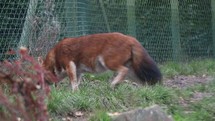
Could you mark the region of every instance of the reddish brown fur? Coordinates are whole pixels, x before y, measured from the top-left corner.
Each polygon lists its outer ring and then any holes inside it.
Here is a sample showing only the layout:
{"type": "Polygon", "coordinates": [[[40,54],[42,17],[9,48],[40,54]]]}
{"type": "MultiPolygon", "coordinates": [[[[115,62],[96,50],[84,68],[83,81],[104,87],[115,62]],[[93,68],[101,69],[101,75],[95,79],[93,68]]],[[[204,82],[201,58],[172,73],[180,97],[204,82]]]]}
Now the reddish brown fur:
{"type": "Polygon", "coordinates": [[[72,83],[75,81],[73,76],[78,76],[82,73],[89,71],[90,72],[95,72],[99,71],[98,66],[105,70],[108,69],[120,73],[118,79],[113,83],[113,87],[117,83],[122,80],[130,67],[128,67],[129,63],[131,64],[133,69],[137,76],[144,82],[157,80],[161,80],[161,75],[159,70],[154,62],[146,51],[136,39],[132,37],[118,33],[104,33],[102,34],[96,34],[84,36],[76,38],[66,38],[60,41],[55,47],[50,50],[43,63],[45,68],[55,74],[57,70],[57,72],[62,72],[62,70],[66,70],[67,74],[70,78],[72,83]],[[73,69],[71,65],[71,61],[75,63],[77,74],[78,75],[74,75],[73,69]],[[86,70],[80,69],[83,65],[86,70]],[[153,74],[147,74],[148,72],[153,74]],[[104,66],[103,64],[104,61],[104,66]]]}

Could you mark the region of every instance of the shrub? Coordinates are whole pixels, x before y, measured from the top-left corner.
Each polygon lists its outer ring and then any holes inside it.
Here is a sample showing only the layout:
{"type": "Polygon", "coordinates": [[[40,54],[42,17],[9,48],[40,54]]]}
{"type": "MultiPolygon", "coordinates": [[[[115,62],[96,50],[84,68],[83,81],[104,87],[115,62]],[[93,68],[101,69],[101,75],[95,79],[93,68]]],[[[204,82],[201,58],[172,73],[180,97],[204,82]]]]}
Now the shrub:
{"type": "MultiPolygon", "coordinates": [[[[48,95],[50,91],[49,87],[46,83],[44,79],[44,75],[45,75],[54,80],[56,80],[54,76],[44,70],[40,64],[32,57],[28,55],[27,50],[28,49],[22,48],[21,48],[19,52],[20,57],[19,59],[12,62],[6,61],[0,63],[0,115],[3,121],[4,120],[14,120],[37,121],[47,121],[48,119],[48,113],[47,106],[45,102],[46,98],[48,95]]],[[[14,52],[10,51],[10,54],[14,52]]]]}

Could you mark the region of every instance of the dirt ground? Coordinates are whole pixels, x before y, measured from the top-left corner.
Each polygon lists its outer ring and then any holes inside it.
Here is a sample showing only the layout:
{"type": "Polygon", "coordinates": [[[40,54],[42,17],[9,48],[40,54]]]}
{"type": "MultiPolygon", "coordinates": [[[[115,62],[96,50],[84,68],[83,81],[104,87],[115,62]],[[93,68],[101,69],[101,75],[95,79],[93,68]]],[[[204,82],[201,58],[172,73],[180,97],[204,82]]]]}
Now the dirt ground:
{"type": "Polygon", "coordinates": [[[190,87],[197,84],[206,84],[212,80],[213,80],[213,78],[209,76],[206,75],[198,76],[191,75],[187,76],[179,75],[181,76],[176,76],[171,79],[164,79],[164,85],[170,87],[183,89],[184,88],[190,87]]]}

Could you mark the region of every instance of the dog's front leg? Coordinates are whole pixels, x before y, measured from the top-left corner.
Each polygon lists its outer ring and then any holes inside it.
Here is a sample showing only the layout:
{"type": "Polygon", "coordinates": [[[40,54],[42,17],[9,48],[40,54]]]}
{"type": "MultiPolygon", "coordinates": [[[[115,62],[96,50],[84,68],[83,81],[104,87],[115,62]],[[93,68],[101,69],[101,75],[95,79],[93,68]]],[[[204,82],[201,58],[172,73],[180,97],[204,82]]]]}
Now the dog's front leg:
{"type": "Polygon", "coordinates": [[[72,90],[74,91],[78,90],[77,76],[77,72],[75,63],[72,61],[71,60],[66,68],[67,73],[69,77],[71,86],[72,86],[72,90]]]}

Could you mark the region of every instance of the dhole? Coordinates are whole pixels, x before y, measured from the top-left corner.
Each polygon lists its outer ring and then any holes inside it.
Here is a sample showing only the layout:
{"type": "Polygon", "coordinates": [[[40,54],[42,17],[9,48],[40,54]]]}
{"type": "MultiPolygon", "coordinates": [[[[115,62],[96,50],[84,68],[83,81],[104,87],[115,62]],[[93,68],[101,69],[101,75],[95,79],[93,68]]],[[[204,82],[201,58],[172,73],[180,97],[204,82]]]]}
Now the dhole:
{"type": "Polygon", "coordinates": [[[112,88],[113,87],[124,79],[124,78],[129,71],[133,72],[136,76],[142,83],[146,83],[151,85],[161,81],[162,76],[156,64],[146,51],[136,39],[130,36],[124,35],[120,33],[102,33],[100,34],[96,34],[90,35],[74,38],[66,38],[62,40],[53,48],[49,51],[43,63],[44,68],[49,71],[55,75],[61,80],[67,75],[69,76],[73,91],[74,90],[78,89],[78,86],[80,83],[82,73],[88,72],[92,73],[96,73],[103,72],[107,70],[110,70],[118,73],[111,83],[112,88]]]}

